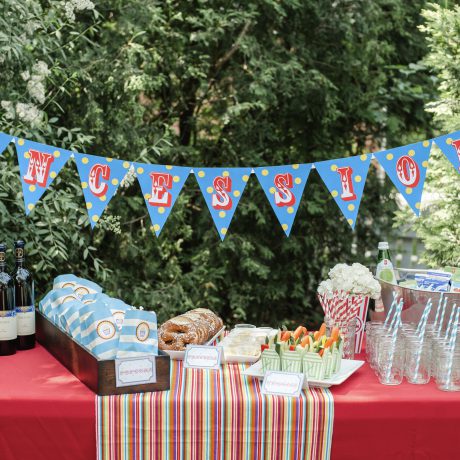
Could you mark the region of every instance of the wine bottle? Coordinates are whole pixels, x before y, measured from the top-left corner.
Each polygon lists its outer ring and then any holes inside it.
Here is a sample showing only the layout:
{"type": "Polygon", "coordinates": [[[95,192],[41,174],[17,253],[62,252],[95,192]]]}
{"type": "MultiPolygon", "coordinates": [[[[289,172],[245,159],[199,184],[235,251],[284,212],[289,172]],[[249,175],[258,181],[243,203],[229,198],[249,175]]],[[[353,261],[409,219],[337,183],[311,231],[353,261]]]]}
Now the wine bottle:
{"type": "Polygon", "coordinates": [[[28,269],[24,267],[25,257],[24,249],[25,243],[21,240],[14,242],[16,266],[12,276],[14,284],[15,304],[17,320],[17,350],[25,350],[34,348],[35,344],[35,322],[34,299],[34,284],[32,276],[28,269]]]}
{"type": "Polygon", "coordinates": [[[13,281],[11,277],[6,271],[6,244],[0,244],[0,356],[11,355],[16,353],[17,323],[16,318],[16,314],[14,302],[14,292],[13,281]]]}

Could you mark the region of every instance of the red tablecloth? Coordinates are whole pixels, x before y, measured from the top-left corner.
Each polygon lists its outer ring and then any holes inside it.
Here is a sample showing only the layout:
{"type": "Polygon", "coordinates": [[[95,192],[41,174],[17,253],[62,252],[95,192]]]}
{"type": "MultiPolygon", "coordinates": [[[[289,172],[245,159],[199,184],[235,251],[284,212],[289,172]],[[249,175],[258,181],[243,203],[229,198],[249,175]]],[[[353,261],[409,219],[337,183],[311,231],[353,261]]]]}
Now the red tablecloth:
{"type": "MultiPolygon", "coordinates": [[[[460,393],[447,393],[438,391],[433,383],[417,386],[404,383],[400,386],[390,387],[380,385],[372,371],[365,365],[345,383],[333,389],[335,408],[332,460],[353,459],[431,460],[436,459],[459,458],[460,410],[460,393]]],[[[22,460],[27,459],[42,460],[93,460],[96,454],[94,394],[81,383],[39,345],[36,349],[8,357],[0,357],[0,460],[22,460]]]]}

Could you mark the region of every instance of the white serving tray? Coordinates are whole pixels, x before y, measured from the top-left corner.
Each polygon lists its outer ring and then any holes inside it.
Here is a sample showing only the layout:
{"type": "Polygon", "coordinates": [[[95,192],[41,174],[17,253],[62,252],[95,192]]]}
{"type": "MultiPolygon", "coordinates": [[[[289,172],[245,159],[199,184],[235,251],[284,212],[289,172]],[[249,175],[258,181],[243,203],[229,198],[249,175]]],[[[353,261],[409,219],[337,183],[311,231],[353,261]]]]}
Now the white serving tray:
{"type": "MultiPolygon", "coordinates": [[[[308,379],[308,385],[314,387],[328,388],[335,385],[339,385],[345,381],[364,364],[364,361],[342,359],[341,367],[338,373],[334,374],[331,378],[322,380],[308,379]]],[[[243,375],[250,376],[260,379],[264,379],[264,373],[262,369],[262,363],[260,359],[259,361],[243,371],[243,375]]],[[[304,381],[303,389],[307,388],[307,382],[304,381]]]]}
{"type": "Polygon", "coordinates": [[[222,357],[223,362],[228,363],[250,363],[252,364],[257,362],[260,358],[260,352],[257,356],[243,355],[229,355],[225,354],[225,349],[224,347],[223,359],[222,357]]]}
{"type": "MultiPolygon", "coordinates": [[[[172,350],[161,350],[168,354],[172,360],[183,360],[185,356],[185,350],[180,351],[172,350]]],[[[211,339],[204,343],[199,345],[210,345],[218,338],[223,334],[225,330],[225,326],[223,326],[211,339]]]]}

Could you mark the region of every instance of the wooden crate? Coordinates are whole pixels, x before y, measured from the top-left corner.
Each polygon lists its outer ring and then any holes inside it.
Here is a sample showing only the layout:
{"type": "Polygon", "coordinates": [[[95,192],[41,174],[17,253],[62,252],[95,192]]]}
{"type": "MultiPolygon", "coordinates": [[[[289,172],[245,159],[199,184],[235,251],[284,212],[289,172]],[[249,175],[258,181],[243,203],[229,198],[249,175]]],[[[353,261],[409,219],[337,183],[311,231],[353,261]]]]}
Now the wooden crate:
{"type": "Polygon", "coordinates": [[[48,351],[80,380],[98,395],[109,395],[161,391],[170,389],[170,357],[162,352],[155,360],[156,366],[156,383],[116,387],[115,360],[98,360],[96,356],[76,342],[70,335],[60,329],[39,311],[36,309],[36,338],[48,351]]]}

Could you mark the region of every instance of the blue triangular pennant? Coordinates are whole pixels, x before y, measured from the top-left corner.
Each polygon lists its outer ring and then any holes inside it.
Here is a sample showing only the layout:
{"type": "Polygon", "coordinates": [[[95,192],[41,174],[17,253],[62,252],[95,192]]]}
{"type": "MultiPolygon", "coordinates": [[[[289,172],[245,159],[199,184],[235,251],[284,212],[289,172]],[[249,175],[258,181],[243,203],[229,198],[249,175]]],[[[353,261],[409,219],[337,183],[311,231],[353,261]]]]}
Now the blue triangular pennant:
{"type": "Polygon", "coordinates": [[[438,146],[455,168],[456,172],[460,174],[460,130],[452,133],[445,135],[437,137],[433,139],[434,143],[438,146]]]}
{"type": "Polygon", "coordinates": [[[354,229],[365,184],[371,159],[371,154],[365,154],[357,156],[348,157],[325,161],[315,163],[315,167],[352,229],[354,229]]]}
{"type": "Polygon", "coordinates": [[[312,165],[310,164],[294,164],[292,165],[275,166],[254,168],[255,173],[276,215],[286,235],[289,236],[292,229],[293,224],[312,165]]]}
{"type": "Polygon", "coordinates": [[[25,210],[27,215],[31,212],[35,205],[57,176],[72,154],[72,152],[67,150],[18,138],[16,142],[16,148],[21,177],[25,206],[25,210]]]}
{"type": "Polygon", "coordinates": [[[136,163],[135,168],[137,176],[153,226],[153,230],[158,237],[182,189],[184,184],[190,173],[191,168],[166,165],[154,165],[150,164],[136,163]]]}
{"type": "Polygon", "coordinates": [[[194,168],[195,176],[215,224],[221,240],[224,240],[229,228],[231,221],[251,173],[251,168],[194,168]]]}
{"type": "Polygon", "coordinates": [[[94,229],[101,216],[119,187],[120,183],[124,178],[132,163],[128,161],[119,160],[108,157],[103,157],[85,154],[75,154],[75,159],[80,177],[82,189],[91,226],[94,229]]]}
{"type": "Polygon", "coordinates": [[[7,134],[2,132],[0,132],[0,155],[2,155],[9,143],[13,140],[13,136],[7,134]]]}
{"type": "Polygon", "coordinates": [[[374,154],[377,159],[398,190],[400,192],[417,216],[420,214],[421,200],[432,142],[430,139],[425,141],[379,152],[374,154]]]}

